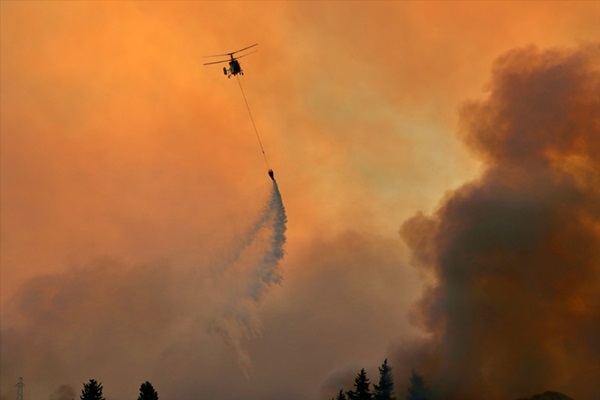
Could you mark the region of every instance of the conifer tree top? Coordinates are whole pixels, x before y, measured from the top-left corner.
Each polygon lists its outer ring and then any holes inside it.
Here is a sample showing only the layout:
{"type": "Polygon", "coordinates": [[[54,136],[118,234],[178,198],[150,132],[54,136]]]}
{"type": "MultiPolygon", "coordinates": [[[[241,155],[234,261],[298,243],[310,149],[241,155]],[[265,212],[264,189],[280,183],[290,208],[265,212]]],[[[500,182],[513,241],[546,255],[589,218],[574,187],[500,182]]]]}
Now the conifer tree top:
{"type": "Polygon", "coordinates": [[[372,400],[372,394],[369,387],[371,383],[367,377],[366,372],[363,367],[358,375],[355,380],[354,386],[355,390],[346,392],[349,400],[372,400]]]}
{"type": "Polygon", "coordinates": [[[140,393],[138,397],[138,400],[159,400],[158,394],[150,382],[146,381],[140,386],[140,393]]]}
{"type": "Polygon", "coordinates": [[[378,385],[374,385],[374,400],[397,400],[394,396],[394,387],[393,378],[391,372],[392,368],[387,364],[387,358],[384,362],[379,369],[380,377],[378,385]]]}
{"type": "Polygon", "coordinates": [[[98,382],[94,379],[90,379],[89,383],[84,383],[84,385],[80,397],[81,400],[105,400],[102,394],[102,388],[103,390],[102,384],[98,382]]]}

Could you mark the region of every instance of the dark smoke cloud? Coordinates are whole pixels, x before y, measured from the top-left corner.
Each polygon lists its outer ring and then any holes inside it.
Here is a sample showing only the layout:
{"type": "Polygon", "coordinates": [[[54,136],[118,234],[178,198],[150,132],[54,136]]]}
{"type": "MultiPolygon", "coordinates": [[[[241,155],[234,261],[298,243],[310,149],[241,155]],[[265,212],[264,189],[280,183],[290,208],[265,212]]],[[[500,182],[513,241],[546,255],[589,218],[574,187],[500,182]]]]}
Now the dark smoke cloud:
{"type": "Polygon", "coordinates": [[[588,45],[572,50],[539,50],[534,47],[510,51],[495,61],[488,99],[466,103],[461,112],[461,133],[470,149],[484,160],[486,168],[481,177],[449,194],[433,216],[419,214],[402,224],[401,235],[412,251],[414,263],[432,280],[415,310],[415,319],[431,335],[430,339],[399,350],[397,363],[405,368],[414,368],[423,374],[443,399],[510,399],[555,389],[578,399],[598,398],[600,394],[600,250],[600,67],[600,46],[588,45]]]}

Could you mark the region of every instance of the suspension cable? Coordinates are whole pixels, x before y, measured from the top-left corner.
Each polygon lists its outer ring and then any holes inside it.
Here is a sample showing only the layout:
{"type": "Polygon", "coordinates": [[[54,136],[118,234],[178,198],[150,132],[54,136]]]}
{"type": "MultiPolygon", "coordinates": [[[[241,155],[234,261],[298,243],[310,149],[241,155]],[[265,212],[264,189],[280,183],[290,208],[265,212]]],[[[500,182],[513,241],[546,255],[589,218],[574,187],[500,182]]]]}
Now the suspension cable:
{"type": "Polygon", "coordinates": [[[236,75],[237,80],[244,99],[245,104],[247,109],[257,138],[267,167],[270,171],[270,168],[262,143],[252,114],[246,97],[240,80],[238,76],[236,75]]]}

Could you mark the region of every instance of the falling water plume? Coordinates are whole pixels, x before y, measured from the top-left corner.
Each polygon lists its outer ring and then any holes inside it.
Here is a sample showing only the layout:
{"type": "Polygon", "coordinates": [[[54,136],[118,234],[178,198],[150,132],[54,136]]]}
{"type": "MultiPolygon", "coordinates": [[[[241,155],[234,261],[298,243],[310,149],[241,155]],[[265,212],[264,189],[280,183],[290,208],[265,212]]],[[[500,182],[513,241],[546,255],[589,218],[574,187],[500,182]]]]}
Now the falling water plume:
{"type": "Polygon", "coordinates": [[[226,342],[236,350],[239,365],[248,378],[250,378],[251,358],[241,342],[260,335],[262,328],[258,312],[261,300],[272,285],[281,283],[282,276],[278,266],[285,255],[284,248],[287,217],[277,182],[274,179],[271,193],[264,207],[242,241],[234,250],[236,257],[223,267],[224,279],[229,276],[244,277],[240,280],[230,280],[242,282],[230,295],[219,314],[212,323],[211,328],[222,336],[226,342]]]}

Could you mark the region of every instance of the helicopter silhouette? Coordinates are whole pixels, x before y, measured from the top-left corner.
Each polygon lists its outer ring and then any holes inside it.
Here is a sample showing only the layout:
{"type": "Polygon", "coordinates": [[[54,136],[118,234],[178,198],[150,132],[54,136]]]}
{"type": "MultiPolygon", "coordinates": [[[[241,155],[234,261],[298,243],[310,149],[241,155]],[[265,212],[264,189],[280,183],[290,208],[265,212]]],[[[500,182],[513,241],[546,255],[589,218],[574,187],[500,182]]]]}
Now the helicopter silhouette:
{"type": "Polygon", "coordinates": [[[223,66],[223,73],[229,78],[238,74],[243,75],[243,71],[238,60],[238,59],[246,56],[256,52],[256,50],[234,58],[234,54],[238,53],[258,45],[258,43],[249,46],[229,53],[220,54],[216,55],[205,56],[205,58],[210,57],[222,57],[229,56],[229,59],[205,63],[202,65],[208,65],[229,62],[229,68],[223,66]]]}

